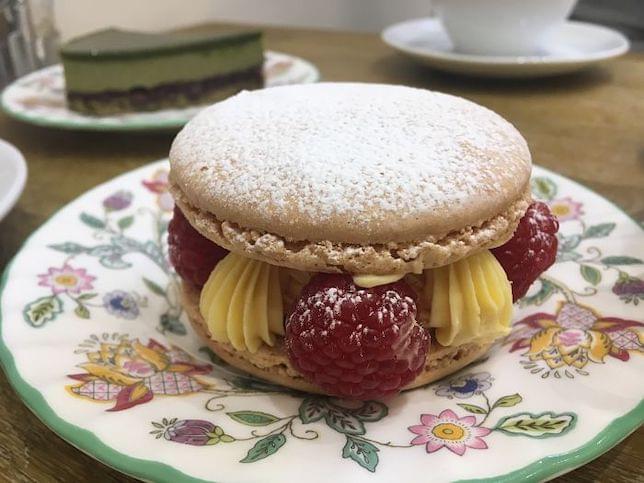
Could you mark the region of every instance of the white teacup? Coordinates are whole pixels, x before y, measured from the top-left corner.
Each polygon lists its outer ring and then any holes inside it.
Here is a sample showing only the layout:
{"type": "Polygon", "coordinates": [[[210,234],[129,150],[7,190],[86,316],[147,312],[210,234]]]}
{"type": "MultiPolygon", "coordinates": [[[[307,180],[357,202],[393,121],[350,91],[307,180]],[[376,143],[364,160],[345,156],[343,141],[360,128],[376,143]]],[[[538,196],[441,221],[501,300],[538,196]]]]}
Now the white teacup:
{"type": "Polygon", "coordinates": [[[442,22],[457,51],[465,53],[484,55],[525,55],[538,54],[550,34],[562,26],[574,7],[576,0],[433,0],[432,5],[436,13],[442,22]]]}

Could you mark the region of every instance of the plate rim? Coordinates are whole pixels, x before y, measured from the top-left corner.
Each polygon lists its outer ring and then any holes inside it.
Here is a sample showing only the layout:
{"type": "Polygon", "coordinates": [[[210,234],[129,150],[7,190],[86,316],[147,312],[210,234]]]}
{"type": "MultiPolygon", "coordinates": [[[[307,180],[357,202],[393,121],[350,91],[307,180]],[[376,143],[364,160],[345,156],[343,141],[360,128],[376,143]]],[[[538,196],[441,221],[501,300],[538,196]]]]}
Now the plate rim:
{"type": "MultiPolygon", "coordinates": [[[[123,124],[115,123],[100,123],[100,116],[98,122],[81,122],[70,120],[54,119],[40,115],[30,115],[12,108],[5,99],[9,89],[24,78],[61,64],[61,63],[49,65],[15,79],[0,92],[0,107],[4,113],[17,120],[29,124],[44,127],[68,130],[102,132],[119,132],[166,131],[180,129],[189,121],[184,118],[174,118],[158,121],[135,120],[123,124]]],[[[314,63],[300,56],[268,49],[264,53],[268,53],[287,56],[297,60],[311,70],[310,76],[306,82],[319,82],[321,78],[320,70],[314,63]]]]}
{"type": "Polygon", "coordinates": [[[484,56],[454,52],[446,52],[411,47],[400,42],[392,41],[391,32],[405,25],[430,20],[436,22],[440,21],[435,17],[419,17],[406,20],[389,25],[382,30],[380,36],[382,41],[399,52],[412,56],[430,60],[448,61],[460,66],[495,67],[502,67],[506,68],[517,67],[527,68],[545,66],[556,66],[560,67],[578,65],[585,65],[598,62],[619,56],[627,52],[631,45],[627,37],[619,31],[609,27],[595,23],[573,20],[566,20],[565,25],[571,25],[590,27],[607,31],[620,38],[622,42],[618,47],[603,50],[584,57],[552,59],[546,56],[531,55],[527,56],[484,56]]]}
{"type": "Polygon", "coordinates": [[[16,168],[17,168],[17,179],[10,187],[9,191],[0,197],[1,202],[6,202],[6,204],[0,206],[0,220],[3,220],[4,218],[11,210],[15,206],[24,190],[27,181],[28,169],[24,155],[22,153],[17,147],[5,140],[0,138],[0,149],[6,149],[12,153],[16,168]]]}
{"type": "MultiPolygon", "coordinates": [[[[27,408],[51,431],[78,450],[114,469],[125,474],[149,481],[199,483],[215,483],[215,480],[205,480],[191,476],[167,464],[155,460],[136,458],[111,448],[92,432],[69,422],[58,416],[39,390],[23,379],[16,367],[13,355],[4,340],[4,322],[1,303],[0,305],[0,363],[10,384],[27,408]]],[[[546,456],[523,467],[504,474],[490,477],[460,480],[455,483],[512,483],[518,479],[545,481],[573,470],[595,459],[614,447],[639,428],[644,422],[644,397],[639,403],[626,413],[612,420],[590,440],[569,452],[546,456]]],[[[122,176],[147,169],[168,159],[162,158],[125,172],[96,185],[68,202],[57,210],[26,238],[4,269],[0,278],[0,302],[12,268],[17,258],[34,238],[61,212],[65,210],[80,197],[122,176]]],[[[568,177],[538,165],[539,170],[564,178],[577,187],[582,188],[600,197],[605,202],[622,213],[644,231],[644,226],[627,213],[623,209],[595,191],[568,177]]]]}

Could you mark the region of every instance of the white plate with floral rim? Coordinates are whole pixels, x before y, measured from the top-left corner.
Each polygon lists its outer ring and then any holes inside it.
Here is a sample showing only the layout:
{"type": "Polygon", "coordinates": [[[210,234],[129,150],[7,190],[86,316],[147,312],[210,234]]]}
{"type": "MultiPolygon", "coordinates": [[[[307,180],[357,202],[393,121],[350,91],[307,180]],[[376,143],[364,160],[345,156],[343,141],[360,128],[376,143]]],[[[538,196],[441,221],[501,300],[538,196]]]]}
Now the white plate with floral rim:
{"type": "MultiPolygon", "coordinates": [[[[62,65],[58,64],[41,69],[17,79],[2,92],[1,105],[6,113],[24,122],[44,126],[76,130],[115,131],[176,129],[180,128],[206,106],[195,106],[179,109],[167,109],[148,112],[138,112],[107,116],[87,116],[68,109],[65,94],[65,84],[62,65]]],[[[271,51],[265,51],[264,72],[266,87],[291,84],[318,82],[320,76],[316,67],[311,63],[301,58],[287,54],[271,51]]]]}
{"type": "Polygon", "coordinates": [[[83,451],[124,472],[146,480],[175,482],[202,481],[235,482],[300,481],[304,472],[309,482],[344,481],[381,482],[415,480],[420,474],[433,481],[489,481],[542,480],[570,471],[603,453],[636,429],[644,418],[643,356],[644,322],[644,231],[611,203],[570,180],[536,167],[533,182],[535,197],[546,200],[562,220],[559,261],[517,306],[513,333],[480,362],[447,379],[382,402],[353,403],[297,393],[248,377],[219,361],[190,330],[178,301],[177,282],[168,265],[164,235],[173,202],[167,192],[167,160],[125,174],[96,188],[66,206],[30,237],[4,274],[1,294],[0,357],[9,379],[29,407],[55,432],[83,451]]]}

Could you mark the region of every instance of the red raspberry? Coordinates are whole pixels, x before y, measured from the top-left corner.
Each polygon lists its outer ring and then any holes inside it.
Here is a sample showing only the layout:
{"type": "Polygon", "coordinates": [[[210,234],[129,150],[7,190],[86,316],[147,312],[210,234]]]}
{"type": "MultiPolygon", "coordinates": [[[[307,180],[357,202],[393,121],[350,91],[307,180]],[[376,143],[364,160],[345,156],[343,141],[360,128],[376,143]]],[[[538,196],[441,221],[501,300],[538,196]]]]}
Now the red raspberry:
{"type": "Polygon", "coordinates": [[[229,252],[225,249],[217,245],[203,236],[192,227],[179,208],[175,205],[173,217],[169,224],[168,229],[169,258],[177,273],[185,280],[199,287],[205,284],[211,272],[218,262],[226,256],[229,252]]]}
{"type": "Polygon", "coordinates": [[[414,292],[406,282],[401,281],[369,289],[356,287],[349,275],[318,274],[303,289],[286,322],[285,346],[291,363],[305,378],[314,383],[330,394],[345,398],[367,400],[396,394],[423,370],[429,346],[429,333],[416,322],[417,311],[414,292]]]}
{"type": "Polygon", "coordinates": [[[502,246],[491,250],[502,266],[512,284],[513,301],[522,298],[535,280],[555,262],[557,251],[558,241],[556,235],[559,227],[559,223],[546,204],[541,202],[532,202],[519,224],[512,238],[502,246]]]}

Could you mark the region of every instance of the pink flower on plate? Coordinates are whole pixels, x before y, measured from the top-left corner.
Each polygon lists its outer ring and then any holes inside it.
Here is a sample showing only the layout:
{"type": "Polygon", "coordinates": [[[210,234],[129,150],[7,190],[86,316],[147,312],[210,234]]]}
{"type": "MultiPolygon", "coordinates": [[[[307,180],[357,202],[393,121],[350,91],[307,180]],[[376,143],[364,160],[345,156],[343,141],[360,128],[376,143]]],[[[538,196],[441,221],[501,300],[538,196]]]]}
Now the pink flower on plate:
{"type": "Polygon", "coordinates": [[[569,197],[562,198],[553,200],[548,203],[552,212],[560,222],[577,219],[584,214],[582,208],[582,203],[576,202],[569,197]]]}
{"type": "Polygon", "coordinates": [[[64,292],[77,294],[89,290],[93,289],[92,282],[97,278],[88,274],[84,268],[75,269],[65,263],[61,268],[50,267],[47,273],[38,275],[39,279],[38,285],[51,288],[54,295],[56,295],[64,292]]]}
{"type": "Polygon", "coordinates": [[[486,449],[488,446],[482,438],[490,433],[490,429],[482,427],[476,425],[476,418],[472,416],[459,417],[451,410],[445,409],[439,415],[425,414],[421,415],[421,424],[409,427],[410,432],[418,435],[410,443],[414,445],[425,445],[427,453],[433,453],[444,447],[461,457],[465,452],[467,447],[475,449],[486,449]]]}
{"type": "Polygon", "coordinates": [[[164,211],[172,211],[174,207],[174,201],[169,191],[168,171],[164,169],[160,169],[154,173],[151,179],[142,181],[143,185],[150,191],[157,194],[157,203],[160,209],[164,211]]]}
{"type": "Polygon", "coordinates": [[[137,359],[131,359],[127,358],[129,359],[123,361],[121,364],[122,371],[128,375],[135,377],[150,377],[156,373],[154,366],[147,362],[143,360],[137,359]]]}
{"type": "Polygon", "coordinates": [[[121,411],[150,401],[156,396],[181,396],[197,393],[214,386],[214,380],[208,376],[212,369],[210,365],[200,364],[186,353],[182,362],[174,362],[169,355],[181,351],[178,347],[168,348],[150,338],[146,346],[137,339],[122,338],[115,342],[101,342],[96,351],[86,352],[87,361],[78,365],[85,371],[67,376],[78,382],[66,386],[67,391],[73,395],[94,401],[106,402],[115,401],[114,407],[107,411],[121,411]]]}
{"type": "Polygon", "coordinates": [[[555,314],[535,313],[515,323],[513,332],[504,344],[512,344],[510,352],[526,349],[524,355],[531,361],[539,364],[543,363],[546,370],[565,369],[569,367],[583,369],[590,363],[604,363],[607,355],[627,362],[630,357],[629,351],[644,352],[644,323],[637,321],[605,316],[598,313],[594,308],[570,302],[560,302],[555,314]]]}
{"type": "Polygon", "coordinates": [[[580,345],[587,339],[587,335],[586,331],[579,329],[569,329],[561,332],[557,335],[557,340],[559,344],[564,347],[576,347],[580,345]]]}

